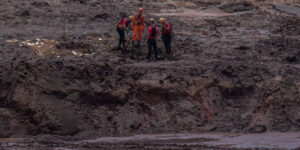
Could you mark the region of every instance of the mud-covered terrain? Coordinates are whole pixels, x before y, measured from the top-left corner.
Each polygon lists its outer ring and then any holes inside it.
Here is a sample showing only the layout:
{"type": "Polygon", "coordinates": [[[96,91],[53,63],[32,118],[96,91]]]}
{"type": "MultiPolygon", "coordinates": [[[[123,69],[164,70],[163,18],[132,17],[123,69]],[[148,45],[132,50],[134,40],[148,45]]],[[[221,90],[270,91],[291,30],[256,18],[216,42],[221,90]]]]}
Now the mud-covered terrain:
{"type": "MultiPolygon", "coordinates": [[[[119,136],[154,133],[180,133],[225,132],[250,133],[300,131],[300,16],[275,9],[275,4],[265,3],[260,0],[248,2],[223,3],[216,1],[187,1],[145,0],[141,1],[81,0],[28,0],[24,1],[7,0],[0,3],[0,138],[9,138],[50,135],[54,138],[63,136],[65,140],[87,139],[103,136],[119,136]],[[175,33],[172,45],[172,55],[165,55],[162,43],[159,39],[160,61],[146,61],[147,48],[145,44],[139,49],[129,46],[129,50],[123,53],[116,48],[118,37],[116,31],[116,25],[122,13],[132,15],[139,7],[143,7],[147,19],[153,17],[157,19],[162,16],[170,22],[175,33]]],[[[295,7],[299,7],[299,2],[295,1],[295,7]]]]}

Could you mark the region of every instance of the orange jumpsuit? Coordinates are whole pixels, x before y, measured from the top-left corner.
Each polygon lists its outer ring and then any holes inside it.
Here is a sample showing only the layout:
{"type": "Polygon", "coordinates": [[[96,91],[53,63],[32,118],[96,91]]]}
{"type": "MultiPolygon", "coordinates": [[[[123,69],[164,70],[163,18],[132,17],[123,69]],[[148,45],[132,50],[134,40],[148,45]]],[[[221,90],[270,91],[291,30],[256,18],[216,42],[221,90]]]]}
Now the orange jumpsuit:
{"type": "Polygon", "coordinates": [[[134,19],[132,23],[133,32],[133,36],[132,40],[134,41],[139,40],[137,41],[141,41],[142,37],[142,34],[145,27],[145,16],[143,15],[136,15],[135,14],[134,19]]]}

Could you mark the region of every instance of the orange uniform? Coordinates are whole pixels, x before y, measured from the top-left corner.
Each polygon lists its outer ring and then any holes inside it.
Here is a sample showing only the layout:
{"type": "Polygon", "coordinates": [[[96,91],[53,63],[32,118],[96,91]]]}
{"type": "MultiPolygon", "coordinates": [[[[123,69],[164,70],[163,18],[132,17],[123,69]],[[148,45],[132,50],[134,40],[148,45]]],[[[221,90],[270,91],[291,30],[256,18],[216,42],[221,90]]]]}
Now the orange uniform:
{"type": "Polygon", "coordinates": [[[145,16],[141,14],[139,15],[135,14],[134,19],[132,23],[133,32],[133,36],[132,40],[134,41],[139,40],[137,41],[141,41],[142,37],[142,34],[145,27],[145,16]]]}

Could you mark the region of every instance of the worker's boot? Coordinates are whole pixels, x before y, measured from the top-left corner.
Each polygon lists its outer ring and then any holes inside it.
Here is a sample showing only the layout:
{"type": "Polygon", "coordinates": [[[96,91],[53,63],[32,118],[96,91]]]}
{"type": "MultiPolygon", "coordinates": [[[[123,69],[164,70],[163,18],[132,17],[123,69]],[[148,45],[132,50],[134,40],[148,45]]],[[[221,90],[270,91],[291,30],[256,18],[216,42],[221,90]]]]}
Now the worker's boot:
{"type": "Polygon", "coordinates": [[[168,48],[167,53],[167,54],[171,54],[171,52],[170,48],[168,48]]]}
{"type": "Polygon", "coordinates": [[[118,44],[118,50],[122,49],[121,48],[122,41],[120,40],[118,44]]]}
{"type": "Polygon", "coordinates": [[[122,45],[123,45],[123,47],[122,51],[125,52],[127,51],[127,46],[125,42],[125,40],[122,45]]]}

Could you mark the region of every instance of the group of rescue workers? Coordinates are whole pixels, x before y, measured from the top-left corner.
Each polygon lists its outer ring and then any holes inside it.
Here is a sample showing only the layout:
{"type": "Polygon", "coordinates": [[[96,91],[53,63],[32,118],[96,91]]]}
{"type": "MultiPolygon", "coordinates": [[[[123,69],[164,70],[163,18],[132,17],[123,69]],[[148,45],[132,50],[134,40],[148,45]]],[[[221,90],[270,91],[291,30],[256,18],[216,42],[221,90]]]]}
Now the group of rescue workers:
{"type": "MultiPolygon", "coordinates": [[[[133,16],[130,16],[129,18],[125,15],[121,16],[122,18],[117,27],[117,33],[118,31],[120,37],[119,42],[118,48],[123,50],[127,50],[126,37],[125,35],[127,31],[127,35],[131,29],[133,31],[132,44],[134,47],[138,47],[142,46],[140,45],[142,41],[142,35],[146,26],[145,16],[143,14],[143,8],[139,8],[138,12],[133,16]]],[[[149,24],[147,32],[147,35],[144,41],[146,42],[147,40],[148,48],[148,54],[147,59],[150,60],[151,58],[152,48],[153,48],[155,56],[155,60],[158,60],[157,44],[156,40],[160,33],[161,31],[161,37],[165,47],[165,51],[166,55],[171,53],[171,49],[172,29],[170,23],[166,22],[164,18],[160,18],[159,21],[160,25],[159,27],[155,25],[155,21],[154,17],[149,19],[149,24]]]]}

